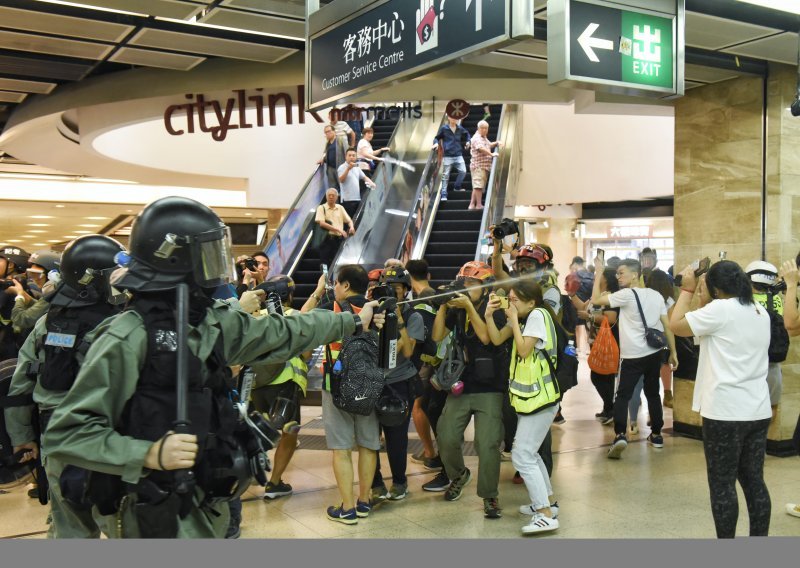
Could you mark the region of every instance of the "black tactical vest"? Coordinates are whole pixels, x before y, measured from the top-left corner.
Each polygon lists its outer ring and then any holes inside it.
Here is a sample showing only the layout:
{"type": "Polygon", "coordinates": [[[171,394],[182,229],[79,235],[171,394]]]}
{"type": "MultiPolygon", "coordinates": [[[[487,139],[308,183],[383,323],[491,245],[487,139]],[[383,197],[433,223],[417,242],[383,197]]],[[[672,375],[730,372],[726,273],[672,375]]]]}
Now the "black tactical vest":
{"type": "Polygon", "coordinates": [[[67,391],[72,387],[79,371],[78,354],[85,354],[89,345],[83,338],[105,319],[119,312],[119,308],[103,302],[94,305],[74,308],[51,305],[46,316],[46,326],[47,334],[37,341],[37,351],[43,349],[45,357],[44,368],[39,372],[41,386],[51,391],[67,391]]]}

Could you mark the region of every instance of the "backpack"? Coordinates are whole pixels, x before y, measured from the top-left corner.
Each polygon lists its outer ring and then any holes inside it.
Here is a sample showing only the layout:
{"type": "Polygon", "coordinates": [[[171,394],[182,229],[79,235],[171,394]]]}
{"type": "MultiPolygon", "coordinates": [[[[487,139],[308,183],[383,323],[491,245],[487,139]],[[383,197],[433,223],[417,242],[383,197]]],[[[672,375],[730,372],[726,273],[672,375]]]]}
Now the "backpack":
{"type": "Polygon", "coordinates": [[[784,317],[775,310],[772,292],[768,293],[766,310],[770,319],[770,342],[768,350],[768,358],[770,363],[779,363],[785,361],[788,355],[790,341],[788,333],[784,325],[784,317]]]}
{"type": "Polygon", "coordinates": [[[549,357],[544,357],[550,366],[551,372],[556,378],[562,396],[567,391],[578,384],[578,360],[576,355],[569,354],[565,351],[571,336],[565,331],[563,327],[556,322],[553,323],[556,331],[557,349],[557,357],[555,369],[552,365],[552,362],[549,357]]]}
{"type": "Polygon", "coordinates": [[[569,295],[561,294],[561,309],[559,313],[561,326],[571,335],[574,335],[576,330],[577,325],[581,322],[576,309],[569,295]]]}
{"type": "Polygon", "coordinates": [[[593,291],[594,275],[587,270],[579,270],[576,274],[580,282],[580,285],[576,295],[584,302],[590,299],[593,291]]]}
{"type": "MultiPolygon", "coordinates": [[[[384,372],[378,365],[379,342],[377,332],[365,331],[358,335],[346,337],[342,341],[341,349],[335,362],[331,363],[333,359],[330,345],[326,345],[326,356],[331,378],[330,385],[334,406],[346,412],[366,416],[372,413],[382,393],[385,381],[384,372]]],[[[345,311],[353,311],[348,303],[343,306],[345,311]]]]}

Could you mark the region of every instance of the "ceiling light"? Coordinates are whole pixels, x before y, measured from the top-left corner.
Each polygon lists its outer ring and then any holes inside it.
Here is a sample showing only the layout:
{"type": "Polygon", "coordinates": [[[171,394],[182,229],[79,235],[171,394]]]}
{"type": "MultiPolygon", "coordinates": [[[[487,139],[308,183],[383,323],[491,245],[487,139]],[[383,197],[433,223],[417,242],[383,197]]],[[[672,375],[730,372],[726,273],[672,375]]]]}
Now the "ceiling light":
{"type": "Polygon", "coordinates": [[[27,232],[32,233],[45,233],[48,231],[42,230],[30,230],[27,232]]]}
{"type": "Polygon", "coordinates": [[[55,218],[53,216],[43,215],[34,215],[29,217],[32,219],[51,219],[55,218]]]}
{"type": "Polygon", "coordinates": [[[252,216],[252,213],[245,213],[245,216],[252,216]]]}
{"type": "Polygon", "coordinates": [[[78,237],[75,235],[67,235],[62,238],[67,239],[74,239],[78,237]]]}
{"type": "Polygon", "coordinates": [[[136,12],[127,11],[104,7],[96,6],[78,2],[74,2],[62,0],[39,0],[37,1],[48,3],[76,7],[93,10],[122,14],[146,17],[148,15],[136,12]]]}
{"type": "Polygon", "coordinates": [[[110,218],[108,217],[85,217],[86,220],[110,220],[110,218]]]}
{"type": "Polygon", "coordinates": [[[24,239],[28,239],[35,238],[35,235],[25,234],[27,235],[20,235],[20,237],[24,239]]]}
{"type": "Polygon", "coordinates": [[[78,227],[92,228],[96,228],[101,227],[101,225],[93,224],[82,224],[77,226],[80,226],[78,227]]]}
{"type": "Polygon", "coordinates": [[[92,234],[92,231],[81,230],[79,231],[74,231],[75,233],[80,234],[92,234]]]}
{"type": "Polygon", "coordinates": [[[62,204],[58,204],[54,206],[57,208],[65,208],[66,206],[62,204]]]}
{"type": "Polygon", "coordinates": [[[33,246],[47,246],[46,243],[33,243],[33,246]]]}
{"type": "Polygon", "coordinates": [[[28,226],[41,227],[47,227],[51,226],[49,224],[33,223],[32,224],[28,224],[28,226]]]}
{"type": "Polygon", "coordinates": [[[23,242],[22,240],[18,239],[12,239],[14,240],[9,240],[6,242],[11,243],[19,243],[23,242]]]}
{"type": "Polygon", "coordinates": [[[795,14],[800,14],[800,6],[796,0],[738,0],[738,1],[763,7],[787,12],[795,14]]]}
{"type": "Polygon", "coordinates": [[[59,243],[63,241],[63,239],[59,240],[60,239],[52,239],[47,241],[49,243],[59,243]]]}

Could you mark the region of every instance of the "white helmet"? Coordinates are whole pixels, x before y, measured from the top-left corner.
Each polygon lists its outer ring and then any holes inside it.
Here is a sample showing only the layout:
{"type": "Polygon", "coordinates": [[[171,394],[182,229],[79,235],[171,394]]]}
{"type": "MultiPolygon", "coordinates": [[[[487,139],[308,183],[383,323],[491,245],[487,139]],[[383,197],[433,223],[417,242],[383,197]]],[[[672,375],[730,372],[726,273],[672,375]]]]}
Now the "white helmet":
{"type": "Polygon", "coordinates": [[[771,286],[775,284],[778,276],[778,270],[773,264],[763,261],[753,261],[746,267],[745,271],[750,278],[751,282],[771,286]]]}

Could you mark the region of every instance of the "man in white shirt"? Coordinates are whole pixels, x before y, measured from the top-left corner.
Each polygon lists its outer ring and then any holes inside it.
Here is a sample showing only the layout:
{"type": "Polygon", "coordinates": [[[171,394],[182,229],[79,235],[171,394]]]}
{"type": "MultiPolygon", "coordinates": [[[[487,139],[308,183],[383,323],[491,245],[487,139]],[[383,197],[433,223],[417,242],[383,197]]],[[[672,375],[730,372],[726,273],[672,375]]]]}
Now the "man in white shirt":
{"type": "MultiPolygon", "coordinates": [[[[651,289],[638,287],[641,271],[639,261],[628,259],[622,261],[617,269],[617,279],[620,287],[619,291],[609,295],[601,293],[599,277],[595,279],[591,302],[596,306],[608,306],[620,309],[619,323],[621,364],[619,375],[619,383],[613,409],[616,438],[608,454],[609,458],[618,459],[627,446],[626,432],[628,404],[639,378],[644,375],[644,390],[650,414],[652,431],[647,439],[649,444],[656,448],[664,447],[661,432],[663,425],[662,403],[659,391],[660,385],[661,349],[648,344],[645,337],[646,328],[652,328],[665,332],[670,352],[669,362],[674,371],[678,363],[675,348],[674,335],[670,332],[665,301],[659,292],[651,289]],[[644,322],[637,302],[637,295],[644,315],[644,322]]],[[[595,258],[596,274],[602,273],[604,267],[602,259],[595,258]]]]}
{"type": "Polygon", "coordinates": [[[361,201],[361,197],[359,181],[363,180],[367,186],[373,189],[376,187],[375,183],[365,175],[364,171],[358,166],[357,159],[357,153],[355,149],[349,148],[346,153],[346,162],[339,167],[337,172],[340,184],[342,205],[350,217],[354,218],[359,205],[361,201]]]}

